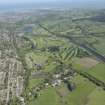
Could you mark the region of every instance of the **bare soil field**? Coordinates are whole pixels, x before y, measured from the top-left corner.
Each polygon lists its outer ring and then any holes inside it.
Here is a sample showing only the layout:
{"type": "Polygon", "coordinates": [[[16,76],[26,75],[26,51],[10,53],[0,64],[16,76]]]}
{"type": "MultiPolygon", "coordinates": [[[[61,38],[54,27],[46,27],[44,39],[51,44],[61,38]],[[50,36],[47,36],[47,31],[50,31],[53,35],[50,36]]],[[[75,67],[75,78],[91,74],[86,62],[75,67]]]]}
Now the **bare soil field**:
{"type": "Polygon", "coordinates": [[[99,62],[97,60],[87,57],[83,57],[85,58],[81,58],[79,61],[79,63],[83,66],[87,68],[91,68],[98,64],[99,62]]]}

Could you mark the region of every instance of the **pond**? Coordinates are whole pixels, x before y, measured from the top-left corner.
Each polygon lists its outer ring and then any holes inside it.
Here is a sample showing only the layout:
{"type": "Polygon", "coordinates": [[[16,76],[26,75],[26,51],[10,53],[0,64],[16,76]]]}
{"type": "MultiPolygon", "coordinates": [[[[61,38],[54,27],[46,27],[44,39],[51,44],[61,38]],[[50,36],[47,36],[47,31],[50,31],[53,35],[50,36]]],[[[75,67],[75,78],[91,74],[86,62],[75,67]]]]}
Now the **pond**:
{"type": "Polygon", "coordinates": [[[33,28],[34,27],[29,26],[27,28],[26,26],[23,30],[23,31],[28,32],[32,32],[33,28]]]}

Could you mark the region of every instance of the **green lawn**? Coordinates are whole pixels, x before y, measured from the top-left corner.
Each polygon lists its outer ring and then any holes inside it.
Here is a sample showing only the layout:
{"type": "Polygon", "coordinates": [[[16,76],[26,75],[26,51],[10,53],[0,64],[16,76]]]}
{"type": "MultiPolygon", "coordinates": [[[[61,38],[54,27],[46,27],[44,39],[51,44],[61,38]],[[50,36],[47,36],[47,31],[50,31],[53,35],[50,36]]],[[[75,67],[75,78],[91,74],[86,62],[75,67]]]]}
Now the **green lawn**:
{"type": "Polygon", "coordinates": [[[49,88],[45,90],[40,92],[40,96],[38,97],[39,98],[29,103],[31,104],[28,105],[62,105],[62,103],[60,103],[60,101],[59,97],[56,93],[54,88],[50,87],[49,88]]]}
{"type": "Polygon", "coordinates": [[[74,81],[73,79],[74,83],[76,83],[76,89],[72,92],[69,94],[68,101],[68,105],[84,105],[87,98],[90,93],[91,95],[91,93],[95,88],[95,84],[94,86],[91,82],[84,78],[78,75],[75,79],[74,77],[74,81]]]}
{"type": "Polygon", "coordinates": [[[43,83],[43,79],[39,78],[37,79],[30,79],[29,82],[29,89],[30,89],[36,86],[41,83],[43,83]]]}
{"type": "Polygon", "coordinates": [[[105,91],[104,91],[100,89],[96,89],[89,95],[88,100],[86,105],[105,105],[105,91]]]}
{"type": "Polygon", "coordinates": [[[104,55],[105,57],[105,37],[100,38],[96,39],[100,42],[99,43],[94,45],[94,46],[100,54],[104,55]]]}
{"type": "Polygon", "coordinates": [[[90,70],[89,69],[89,73],[98,79],[104,82],[105,82],[105,64],[103,63],[101,63],[97,65],[90,70]]]}

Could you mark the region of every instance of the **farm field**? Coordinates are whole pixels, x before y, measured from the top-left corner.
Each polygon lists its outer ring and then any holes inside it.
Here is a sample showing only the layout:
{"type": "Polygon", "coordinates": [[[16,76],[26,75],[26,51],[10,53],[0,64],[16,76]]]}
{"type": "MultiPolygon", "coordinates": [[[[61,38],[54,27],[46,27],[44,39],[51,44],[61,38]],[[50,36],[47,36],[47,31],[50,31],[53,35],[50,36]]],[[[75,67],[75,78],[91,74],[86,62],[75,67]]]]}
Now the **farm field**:
{"type": "MultiPolygon", "coordinates": [[[[28,67],[32,69],[30,77],[28,87],[30,87],[26,89],[26,96],[29,97],[27,103],[30,105],[42,105],[40,104],[47,105],[100,105],[98,104],[104,105],[105,103],[104,99],[105,95],[104,86],[105,81],[105,77],[104,48],[104,40],[105,34],[104,30],[105,26],[104,23],[94,21],[85,19],[82,22],[82,19],[75,19],[71,20],[70,18],[65,19],[66,15],[68,18],[69,16],[67,13],[64,18],[61,12],[60,14],[60,18],[59,15],[49,15],[43,18],[43,17],[38,20],[39,22],[39,26],[33,28],[33,35],[27,35],[29,39],[34,45],[34,47],[31,47],[30,51],[26,52],[25,59],[28,67]],[[97,97],[100,96],[100,98],[97,97]],[[74,87],[71,86],[73,85],[74,87]]],[[[79,12],[81,13],[80,15],[85,17],[83,12],[79,12]]],[[[92,15],[91,12],[90,10],[90,15],[92,15]]]]}
{"type": "Polygon", "coordinates": [[[40,91],[40,95],[38,99],[38,100],[29,101],[31,102],[28,104],[33,105],[35,105],[33,104],[39,105],[43,103],[46,105],[48,104],[53,105],[53,102],[56,105],[78,105],[76,104],[81,105],[81,104],[92,105],[96,105],[97,102],[97,104],[98,105],[98,103],[102,103],[102,105],[104,105],[104,101],[105,93],[101,88],[98,88],[86,79],[81,77],[82,76],[77,76],[71,81],[75,83],[77,87],[76,88],[73,92],[70,92],[65,84],[61,84],[61,85],[55,88],[51,87],[48,87],[44,90],[40,91]],[[103,97],[104,98],[100,98],[96,97],[96,94],[98,94],[98,95],[103,97]],[[98,101],[97,99],[96,104],[93,100],[98,98],[98,101]]]}
{"type": "Polygon", "coordinates": [[[105,75],[104,77],[105,71],[105,64],[99,64],[97,65],[91,69],[90,69],[89,73],[99,79],[105,82],[105,75]]]}
{"type": "Polygon", "coordinates": [[[67,9],[57,9],[52,10],[48,9],[37,9],[39,10],[34,10],[21,13],[20,12],[15,14],[11,13],[9,19],[11,16],[11,14],[17,17],[20,16],[19,20],[9,20],[9,23],[7,25],[7,17],[5,22],[0,21],[1,25],[0,34],[1,34],[0,39],[0,100],[0,105],[105,105],[105,20],[103,15],[105,15],[105,10],[91,10],[85,9],[87,10],[75,9],[71,10],[67,9]]]}

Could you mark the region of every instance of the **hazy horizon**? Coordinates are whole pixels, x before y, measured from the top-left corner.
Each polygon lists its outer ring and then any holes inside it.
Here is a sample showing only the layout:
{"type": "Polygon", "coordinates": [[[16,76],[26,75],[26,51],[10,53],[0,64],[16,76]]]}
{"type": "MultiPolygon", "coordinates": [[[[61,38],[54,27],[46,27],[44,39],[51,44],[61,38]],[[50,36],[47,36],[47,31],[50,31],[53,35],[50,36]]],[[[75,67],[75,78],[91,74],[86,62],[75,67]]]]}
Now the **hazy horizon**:
{"type": "Polygon", "coordinates": [[[23,7],[28,8],[26,7],[32,8],[30,7],[34,8],[32,7],[41,8],[46,8],[44,7],[48,8],[53,7],[60,8],[58,7],[67,8],[104,8],[105,4],[105,0],[2,0],[4,1],[0,1],[0,9],[7,9],[12,8],[10,9],[15,8],[15,9],[18,8],[25,8],[23,7]]]}

